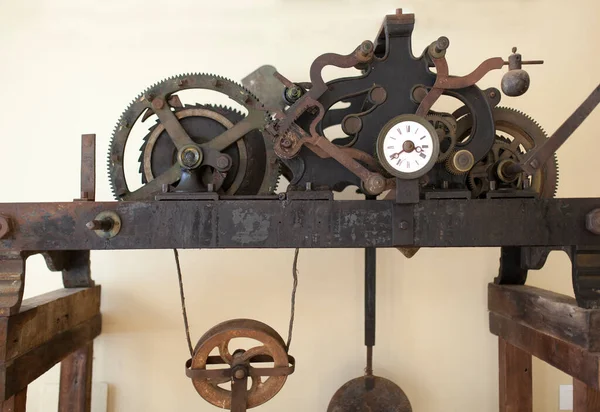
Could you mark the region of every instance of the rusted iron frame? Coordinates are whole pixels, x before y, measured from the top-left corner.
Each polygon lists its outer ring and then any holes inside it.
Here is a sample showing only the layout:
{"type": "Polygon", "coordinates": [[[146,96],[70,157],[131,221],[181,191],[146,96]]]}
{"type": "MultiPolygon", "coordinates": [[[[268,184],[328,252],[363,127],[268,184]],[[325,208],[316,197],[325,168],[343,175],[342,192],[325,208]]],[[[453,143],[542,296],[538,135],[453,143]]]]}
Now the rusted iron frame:
{"type": "MultiPolygon", "coordinates": [[[[350,68],[371,61],[373,57],[374,47],[371,42],[364,42],[350,54],[344,55],[329,53],[324,54],[315,59],[311,66],[310,71],[311,88],[284,114],[278,114],[282,117],[278,131],[281,135],[276,143],[275,151],[282,157],[287,158],[293,157],[305,145],[319,156],[324,157],[323,152],[328,157],[332,157],[360,179],[365,185],[364,189],[370,194],[378,194],[395,186],[392,179],[386,179],[379,173],[371,171],[356,160],[356,153],[349,152],[334,144],[316,130],[325,113],[325,109],[318,100],[327,90],[327,86],[322,76],[322,70],[327,66],[333,66],[341,68],[350,68]],[[294,123],[299,117],[309,109],[317,109],[318,113],[311,121],[308,134],[294,123]],[[295,133],[295,138],[291,143],[291,147],[287,149],[281,149],[281,143],[286,138],[286,133],[295,133]],[[366,44],[370,45],[370,50],[367,54],[362,47],[366,44]]],[[[284,83],[289,81],[279,74],[284,83]]]]}
{"type": "Polygon", "coordinates": [[[82,250],[201,248],[351,248],[403,246],[444,247],[543,246],[561,247],[577,245],[600,246],[600,237],[585,228],[585,216],[600,205],[600,199],[583,198],[579,199],[552,199],[422,200],[416,204],[399,205],[395,201],[261,200],[130,202],[97,202],[0,204],[0,214],[10,216],[15,228],[11,234],[0,241],[0,254],[7,256],[11,254],[82,250]],[[113,239],[104,239],[85,227],[100,211],[115,211],[122,219],[122,231],[113,239]]]}

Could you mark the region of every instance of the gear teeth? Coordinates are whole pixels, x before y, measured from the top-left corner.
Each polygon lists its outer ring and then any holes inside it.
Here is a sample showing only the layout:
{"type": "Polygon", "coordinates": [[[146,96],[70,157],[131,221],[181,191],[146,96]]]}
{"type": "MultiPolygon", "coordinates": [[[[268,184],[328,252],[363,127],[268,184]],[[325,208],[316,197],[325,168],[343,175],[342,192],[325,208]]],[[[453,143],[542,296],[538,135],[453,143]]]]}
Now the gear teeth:
{"type": "MultiPolygon", "coordinates": [[[[180,79],[193,77],[202,78],[210,77],[226,83],[233,86],[238,89],[252,100],[254,100],[254,104],[256,108],[264,109],[264,107],[253,93],[238,83],[222,76],[208,73],[186,73],[184,74],[174,75],[153,84],[133,99],[122,113],[117,122],[114,128],[110,143],[107,162],[110,188],[115,198],[119,200],[117,193],[115,170],[115,166],[111,160],[111,154],[115,151],[117,142],[115,138],[120,131],[123,123],[128,117],[133,107],[141,102],[147,94],[155,93],[166,84],[175,80],[180,79]]],[[[240,102],[234,98],[235,94],[224,93],[234,100],[240,102]]],[[[132,128],[139,118],[136,117],[131,125],[127,125],[132,128]]],[[[267,146],[267,151],[270,142],[265,138],[265,143],[267,146]]],[[[183,89],[177,89],[169,93],[175,93],[183,89]]],[[[124,175],[118,176],[124,183],[124,175]]],[[[120,190],[126,190],[126,187],[120,190]]],[[[124,140],[126,142],[127,136],[124,140]]],[[[125,145],[126,143],[119,143],[125,145]]],[[[124,153],[124,146],[122,150],[124,153]]],[[[121,170],[119,173],[123,173],[121,170]]]]}

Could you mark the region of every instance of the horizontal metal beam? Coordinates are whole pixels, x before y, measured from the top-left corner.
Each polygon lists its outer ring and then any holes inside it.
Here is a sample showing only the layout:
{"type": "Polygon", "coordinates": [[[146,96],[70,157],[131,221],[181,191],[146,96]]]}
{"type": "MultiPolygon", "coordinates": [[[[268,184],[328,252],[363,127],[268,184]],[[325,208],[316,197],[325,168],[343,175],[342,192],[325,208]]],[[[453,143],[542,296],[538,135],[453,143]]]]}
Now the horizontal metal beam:
{"type": "Polygon", "coordinates": [[[600,237],[586,230],[586,215],[592,210],[600,207],[600,198],[556,199],[423,200],[413,205],[400,205],[392,201],[374,200],[335,201],[319,200],[253,200],[43,203],[0,204],[0,215],[9,218],[11,230],[0,242],[0,253],[12,251],[93,250],[195,248],[348,248],[410,246],[429,247],[509,246],[543,246],[600,245],[600,237]],[[114,238],[104,239],[85,226],[102,211],[115,211],[120,217],[123,226],[114,238]]]}

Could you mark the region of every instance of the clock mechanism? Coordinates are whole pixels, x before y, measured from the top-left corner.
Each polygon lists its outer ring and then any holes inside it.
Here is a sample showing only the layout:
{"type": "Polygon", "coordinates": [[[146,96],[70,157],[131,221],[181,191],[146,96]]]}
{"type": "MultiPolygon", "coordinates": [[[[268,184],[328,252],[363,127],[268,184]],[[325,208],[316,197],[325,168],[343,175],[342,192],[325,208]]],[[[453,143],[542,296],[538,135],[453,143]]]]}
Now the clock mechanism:
{"type": "Polygon", "coordinates": [[[450,46],[450,40],[443,36],[432,42],[418,56],[413,55],[411,39],[415,15],[398,12],[387,16],[374,42],[366,40],[347,55],[327,53],[316,58],[311,67],[309,81],[290,81],[270,65],[261,67],[243,79],[243,86],[217,75],[193,74],[176,76],[155,84],[136,98],[117,123],[109,152],[109,174],[115,198],[122,200],[146,200],[158,197],[195,198],[222,196],[267,196],[275,193],[281,177],[288,181],[287,192],[339,192],[352,185],[369,198],[396,188],[400,181],[418,181],[420,197],[477,198],[505,196],[552,197],[556,191],[558,171],[554,150],[540,150],[547,140],[545,133],[535,121],[523,113],[498,106],[502,92],[493,87],[482,89],[476,85],[489,71],[510,66],[502,81],[502,91],[509,96],[521,95],[530,87],[517,80],[523,77],[522,65],[543,63],[523,60],[515,48],[507,61],[499,57],[487,59],[464,77],[451,76],[445,56],[450,46]],[[124,152],[133,125],[150,117],[157,118],[141,148],[140,166],[142,186],[134,191],[125,180],[124,152]],[[232,108],[214,106],[207,102],[185,102],[179,93],[189,89],[206,89],[228,96],[246,115],[232,108]],[[350,76],[324,82],[321,72],[327,66],[354,70],[350,76]],[[460,102],[460,107],[451,113],[435,110],[434,106],[442,95],[460,102]],[[536,168],[521,167],[535,154],[536,168]]]}
{"type": "Polygon", "coordinates": [[[411,114],[405,114],[394,118],[387,123],[379,134],[377,144],[377,156],[379,161],[388,173],[399,178],[406,179],[419,178],[431,170],[438,160],[440,143],[436,130],[427,120],[411,114]]]}

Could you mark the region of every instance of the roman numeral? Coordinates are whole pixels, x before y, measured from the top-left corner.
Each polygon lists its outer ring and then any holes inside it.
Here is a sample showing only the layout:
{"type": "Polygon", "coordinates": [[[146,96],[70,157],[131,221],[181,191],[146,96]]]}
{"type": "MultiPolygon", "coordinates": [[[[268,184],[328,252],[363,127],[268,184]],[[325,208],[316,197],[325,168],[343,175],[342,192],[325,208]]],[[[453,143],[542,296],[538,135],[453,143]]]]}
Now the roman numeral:
{"type": "Polygon", "coordinates": [[[420,158],[421,156],[424,160],[426,157],[426,155],[424,153],[420,153],[420,158]]]}
{"type": "Polygon", "coordinates": [[[430,146],[426,145],[422,145],[422,148],[427,148],[430,146]]]}
{"type": "Polygon", "coordinates": [[[408,126],[406,128],[408,133],[410,133],[410,125],[406,125],[408,126]]]}
{"type": "Polygon", "coordinates": [[[424,136],[419,139],[422,140],[426,138],[426,136],[424,136]]]}
{"type": "Polygon", "coordinates": [[[401,129],[399,128],[397,128],[397,132],[401,135],[402,135],[401,129]]]}

